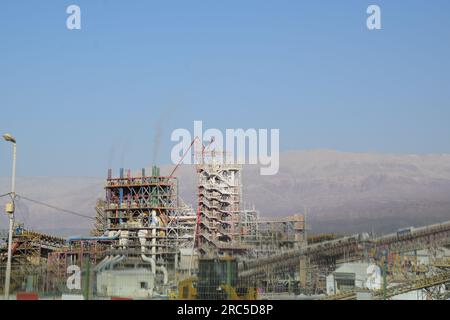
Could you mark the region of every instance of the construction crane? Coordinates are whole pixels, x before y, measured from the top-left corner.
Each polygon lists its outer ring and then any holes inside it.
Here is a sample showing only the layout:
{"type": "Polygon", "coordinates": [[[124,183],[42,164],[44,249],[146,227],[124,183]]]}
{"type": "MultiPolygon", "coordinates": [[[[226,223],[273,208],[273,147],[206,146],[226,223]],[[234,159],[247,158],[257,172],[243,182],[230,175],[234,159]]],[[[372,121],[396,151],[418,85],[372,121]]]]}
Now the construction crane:
{"type": "MultiPolygon", "coordinates": [[[[191,150],[197,140],[199,142],[202,144],[202,148],[201,155],[202,163],[204,160],[204,156],[206,152],[207,152],[211,145],[215,140],[214,137],[212,137],[210,142],[209,142],[207,146],[206,146],[203,144],[198,136],[196,136],[192,141],[180,160],[174,168],[169,177],[172,178],[174,174],[182,163],[190,150],[191,150]]],[[[195,150],[194,148],[194,152],[195,154],[195,150]]]]}

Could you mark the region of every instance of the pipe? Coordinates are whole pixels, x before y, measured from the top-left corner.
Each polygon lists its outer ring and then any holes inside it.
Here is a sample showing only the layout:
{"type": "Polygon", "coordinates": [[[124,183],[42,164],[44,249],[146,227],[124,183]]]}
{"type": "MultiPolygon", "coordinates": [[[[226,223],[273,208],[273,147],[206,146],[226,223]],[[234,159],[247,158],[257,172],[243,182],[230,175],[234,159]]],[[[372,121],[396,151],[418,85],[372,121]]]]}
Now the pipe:
{"type": "Polygon", "coordinates": [[[114,256],[110,256],[106,259],[108,260],[103,261],[103,264],[101,266],[97,266],[96,269],[97,272],[100,272],[104,270],[111,262],[112,260],[113,262],[114,256]]]}
{"type": "Polygon", "coordinates": [[[154,259],[146,256],[143,254],[141,255],[142,259],[146,262],[149,262],[151,265],[151,273],[154,275],[156,275],[156,271],[164,273],[163,274],[163,281],[164,285],[167,285],[168,281],[168,274],[167,269],[163,266],[159,266],[157,267],[154,259]]]}
{"type": "Polygon", "coordinates": [[[122,208],[124,192],[123,193],[123,188],[120,188],[119,191],[119,224],[122,224],[123,223],[122,214],[122,208]]]}
{"type": "Polygon", "coordinates": [[[102,267],[102,269],[97,270],[100,271],[104,270],[108,268],[112,265],[116,263],[117,261],[121,259],[122,256],[118,255],[113,257],[111,258],[113,259],[111,259],[105,263],[102,267]]]}
{"type": "Polygon", "coordinates": [[[152,232],[152,257],[155,261],[156,259],[156,229],[153,229],[152,232]]]}
{"type": "MultiPolygon", "coordinates": [[[[121,207],[122,209],[123,198],[124,192],[123,188],[119,188],[119,224],[121,224],[123,223],[122,214],[121,207]]],[[[120,176],[121,182],[120,180],[121,185],[123,183],[124,175],[124,168],[120,168],[120,176]]]]}
{"type": "Polygon", "coordinates": [[[120,230],[116,231],[108,231],[110,232],[106,231],[104,234],[104,236],[113,237],[119,237],[121,232],[120,230]]]}
{"type": "Polygon", "coordinates": [[[151,266],[151,271],[154,276],[156,273],[156,263],[154,259],[146,256],[147,255],[141,254],[142,259],[146,262],[149,262],[151,266]]]}
{"type": "Polygon", "coordinates": [[[109,269],[112,270],[116,264],[117,264],[124,260],[126,256],[124,255],[120,256],[117,257],[119,258],[117,258],[112,262],[109,264],[109,269]]]}
{"type": "Polygon", "coordinates": [[[128,247],[129,235],[129,231],[124,230],[122,231],[121,231],[119,239],[119,245],[124,249],[126,249],[128,247]]]}
{"type": "Polygon", "coordinates": [[[98,264],[97,265],[95,268],[96,272],[97,271],[101,270],[105,263],[111,259],[111,256],[107,255],[109,256],[107,256],[98,264]]]}
{"type": "MultiPolygon", "coordinates": [[[[155,278],[156,272],[156,264],[155,260],[151,258],[146,256],[145,254],[141,254],[142,260],[144,260],[146,262],[150,262],[150,272],[152,273],[153,277],[154,278],[155,278]]],[[[153,288],[151,288],[150,291],[149,290],[151,296],[153,296],[153,288]]],[[[154,285],[153,286],[154,288],[154,285]]]]}
{"type": "Polygon", "coordinates": [[[148,233],[147,230],[143,229],[138,231],[138,237],[141,247],[141,253],[144,254],[145,254],[145,249],[147,242],[146,238],[148,233]]]}
{"type": "Polygon", "coordinates": [[[156,271],[162,272],[164,276],[164,285],[167,285],[168,281],[168,274],[167,269],[163,266],[157,266],[156,269],[156,271]]]}
{"type": "Polygon", "coordinates": [[[156,227],[157,226],[156,211],[154,210],[153,209],[151,213],[152,215],[152,222],[151,224],[153,228],[152,231],[152,246],[151,250],[152,254],[152,259],[156,261],[156,239],[157,241],[156,236],[157,232],[156,227]]]}

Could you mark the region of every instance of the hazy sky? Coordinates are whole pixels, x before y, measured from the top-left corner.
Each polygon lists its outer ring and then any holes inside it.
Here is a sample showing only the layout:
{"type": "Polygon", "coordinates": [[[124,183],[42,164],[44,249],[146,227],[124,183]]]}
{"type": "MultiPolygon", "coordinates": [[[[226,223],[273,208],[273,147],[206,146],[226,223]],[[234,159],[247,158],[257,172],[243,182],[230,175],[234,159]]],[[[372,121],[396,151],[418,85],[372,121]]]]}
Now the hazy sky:
{"type": "MultiPolygon", "coordinates": [[[[109,166],[138,168],[151,163],[154,156],[162,163],[168,163],[171,148],[170,133],[176,128],[192,129],[194,120],[202,120],[206,128],[280,128],[281,150],[326,148],[347,151],[365,151],[407,153],[450,153],[450,2],[446,0],[422,1],[293,1],[224,1],[136,1],[63,0],[27,1],[9,0],[0,3],[0,132],[13,132],[19,143],[18,174],[24,176],[104,176],[109,166]],[[366,27],[366,9],[369,4],[379,4],[382,11],[382,31],[369,31],[366,27]],[[80,5],[82,14],[82,30],[69,31],[66,27],[66,7],[71,4],[80,5]],[[155,134],[161,136],[159,152],[155,156],[155,134]]],[[[10,150],[7,142],[0,142],[0,176],[10,175],[10,150]]]]}

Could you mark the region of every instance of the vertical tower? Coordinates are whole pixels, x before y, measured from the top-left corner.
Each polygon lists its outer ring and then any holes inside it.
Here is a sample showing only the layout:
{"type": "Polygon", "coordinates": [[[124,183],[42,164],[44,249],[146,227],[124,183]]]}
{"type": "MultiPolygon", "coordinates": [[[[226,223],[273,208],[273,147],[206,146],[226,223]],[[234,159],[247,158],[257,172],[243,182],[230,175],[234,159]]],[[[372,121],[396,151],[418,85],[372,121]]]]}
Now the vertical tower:
{"type": "Polygon", "coordinates": [[[239,224],[240,212],[241,178],[240,174],[241,166],[233,164],[224,164],[212,159],[206,163],[204,162],[197,166],[198,180],[198,210],[197,233],[197,245],[200,256],[209,258],[219,256],[230,255],[230,256],[243,249],[240,244],[239,237],[240,237],[239,224]]]}

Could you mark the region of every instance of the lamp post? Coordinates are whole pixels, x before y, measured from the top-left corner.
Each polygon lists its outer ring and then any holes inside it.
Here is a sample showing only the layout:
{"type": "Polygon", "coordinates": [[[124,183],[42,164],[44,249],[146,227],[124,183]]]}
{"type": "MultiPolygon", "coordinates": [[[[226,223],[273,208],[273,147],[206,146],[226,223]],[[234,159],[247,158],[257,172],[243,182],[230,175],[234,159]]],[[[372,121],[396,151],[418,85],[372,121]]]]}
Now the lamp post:
{"type": "Polygon", "coordinates": [[[6,205],[6,212],[9,216],[9,223],[8,246],[7,265],[6,269],[4,295],[5,299],[9,299],[9,292],[11,271],[12,249],[12,239],[14,222],[15,200],[16,195],[15,191],[16,161],[16,141],[14,137],[10,134],[4,134],[3,137],[7,142],[11,142],[13,145],[13,157],[12,172],[11,197],[12,201],[6,205]]]}

